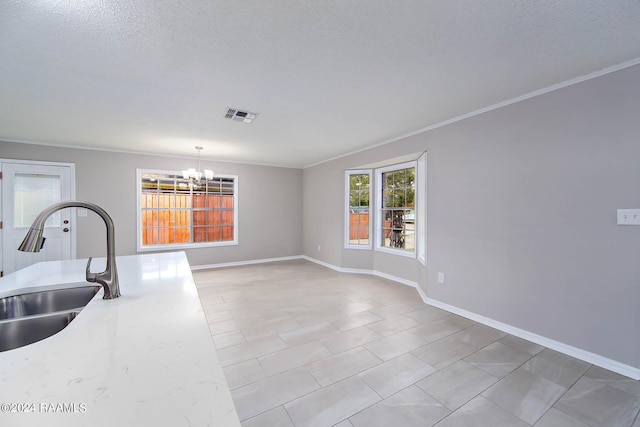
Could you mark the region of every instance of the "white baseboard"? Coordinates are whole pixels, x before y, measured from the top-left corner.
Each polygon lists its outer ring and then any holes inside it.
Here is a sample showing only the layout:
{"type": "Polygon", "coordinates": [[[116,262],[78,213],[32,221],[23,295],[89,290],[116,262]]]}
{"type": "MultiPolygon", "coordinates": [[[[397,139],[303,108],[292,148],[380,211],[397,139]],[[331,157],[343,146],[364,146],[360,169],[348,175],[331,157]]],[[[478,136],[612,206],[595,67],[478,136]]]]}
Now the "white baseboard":
{"type": "Polygon", "coordinates": [[[305,255],[252,260],[226,263],[192,266],[191,271],[199,270],[238,266],[302,259],[318,264],[338,272],[353,274],[369,274],[415,288],[419,294],[424,303],[464,317],[482,324],[535,343],[595,365],[612,371],[636,380],[640,380],[640,369],[579,348],[574,347],[501,322],[427,297],[423,289],[415,282],[385,273],[373,270],[346,268],[339,267],[305,255]]]}
{"type": "Polygon", "coordinates": [[[498,321],[439,301],[427,297],[424,291],[416,282],[373,270],[341,268],[307,256],[302,256],[301,258],[324,266],[339,272],[362,274],[370,274],[410,286],[416,289],[425,304],[437,307],[501,331],[535,343],[595,365],[612,371],[636,380],[640,380],[640,369],[579,348],[574,347],[498,321]]]}
{"type": "Polygon", "coordinates": [[[636,380],[640,380],[640,369],[622,363],[588,351],[568,345],[563,343],[495,320],[430,298],[422,298],[426,303],[477,322],[510,334],[535,343],[584,361],[626,376],[636,380]]]}
{"type": "Polygon", "coordinates": [[[410,286],[415,288],[420,292],[421,289],[417,283],[409,280],[398,277],[385,273],[374,270],[372,273],[375,276],[400,283],[405,285],[410,286]]]}
{"type": "Polygon", "coordinates": [[[259,264],[272,262],[285,261],[298,259],[302,259],[303,257],[301,254],[296,256],[283,257],[273,258],[261,259],[242,261],[223,263],[203,265],[191,266],[192,271],[208,269],[222,268],[229,267],[250,265],[255,264],[259,264]]]}
{"type": "Polygon", "coordinates": [[[314,258],[304,255],[302,255],[302,258],[306,260],[323,266],[338,272],[346,272],[341,268],[336,266],[314,258]]]}

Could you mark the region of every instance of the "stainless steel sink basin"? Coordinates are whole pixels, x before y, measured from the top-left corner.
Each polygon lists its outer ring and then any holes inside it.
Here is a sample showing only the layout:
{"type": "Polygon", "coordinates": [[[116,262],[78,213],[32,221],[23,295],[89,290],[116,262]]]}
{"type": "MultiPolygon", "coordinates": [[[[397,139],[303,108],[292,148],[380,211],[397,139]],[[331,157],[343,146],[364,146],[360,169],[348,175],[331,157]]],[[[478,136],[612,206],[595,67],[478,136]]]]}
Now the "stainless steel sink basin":
{"type": "Polygon", "coordinates": [[[28,288],[12,294],[0,293],[0,352],[18,348],[42,340],[59,332],[69,324],[95,295],[102,287],[81,283],[28,288]]]}
{"type": "Polygon", "coordinates": [[[0,321],[0,352],[17,348],[36,342],[51,336],[59,332],[67,326],[78,314],[80,310],[70,310],[40,315],[30,316],[0,321]]]}
{"type": "Polygon", "coordinates": [[[0,299],[0,320],[55,312],[83,307],[90,301],[100,288],[99,286],[83,286],[77,287],[58,289],[53,289],[44,291],[24,293],[18,295],[8,296],[0,299]]]}

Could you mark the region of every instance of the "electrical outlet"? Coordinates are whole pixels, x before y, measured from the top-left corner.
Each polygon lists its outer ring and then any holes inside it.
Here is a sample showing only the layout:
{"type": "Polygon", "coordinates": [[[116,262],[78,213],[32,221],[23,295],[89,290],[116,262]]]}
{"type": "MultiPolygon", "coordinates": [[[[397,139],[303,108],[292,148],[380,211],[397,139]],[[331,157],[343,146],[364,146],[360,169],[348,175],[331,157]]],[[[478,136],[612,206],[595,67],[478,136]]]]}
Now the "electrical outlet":
{"type": "Polygon", "coordinates": [[[438,275],[438,282],[442,284],[446,283],[445,282],[445,274],[443,272],[439,272],[438,275]]]}
{"type": "Polygon", "coordinates": [[[617,209],[617,225],[640,225],[640,209],[617,209]]]}
{"type": "Polygon", "coordinates": [[[321,252],[321,246],[322,245],[318,244],[317,249],[318,252],[321,252]]]}

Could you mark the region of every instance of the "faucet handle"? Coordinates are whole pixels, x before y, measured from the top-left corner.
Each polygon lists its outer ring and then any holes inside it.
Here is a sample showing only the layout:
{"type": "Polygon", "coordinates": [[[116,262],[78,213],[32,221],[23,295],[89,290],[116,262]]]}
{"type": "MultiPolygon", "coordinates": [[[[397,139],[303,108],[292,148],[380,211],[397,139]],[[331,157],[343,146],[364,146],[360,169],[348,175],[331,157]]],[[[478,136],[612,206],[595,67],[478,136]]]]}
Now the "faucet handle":
{"type": "Polygon", "coordinates": [[[98,274],[96,273],[92,273],[90,270],[90,265],[93,257],[89,257],[86,268],[86,281],[89,282],[96,283],[98,274]]]}

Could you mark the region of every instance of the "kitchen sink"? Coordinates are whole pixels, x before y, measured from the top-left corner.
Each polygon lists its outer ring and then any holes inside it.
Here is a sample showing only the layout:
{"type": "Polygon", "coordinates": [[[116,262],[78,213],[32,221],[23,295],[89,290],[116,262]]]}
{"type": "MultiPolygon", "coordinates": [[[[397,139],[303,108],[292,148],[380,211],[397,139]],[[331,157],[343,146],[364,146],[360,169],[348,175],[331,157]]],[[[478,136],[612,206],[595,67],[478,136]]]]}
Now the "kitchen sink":
{"type": "Polygon", "coordinates": [[[80,310],[69,310],[65,311],[24,317],[0,321],[0,352],[17,348],[36,342],[51,336],[59,332],[67,326],[78,314],[80,310]]]}
{"type": "Polygon", "coordinates": [[[0,320],[55,312],[83,307],[88,303],[99,290],[101,286],[82,286],[78,287],[55,289],[24,293],[0,298],[0,320]]]}
{"type": "Polygon", "coordinates": [[[101,288],[100,286],[90,285],[80,283],[28,288],[15,295],[0,294],[0,352],[17,348],[42,340],[59,332],[67,326],[79,313],[101,288]]]}

